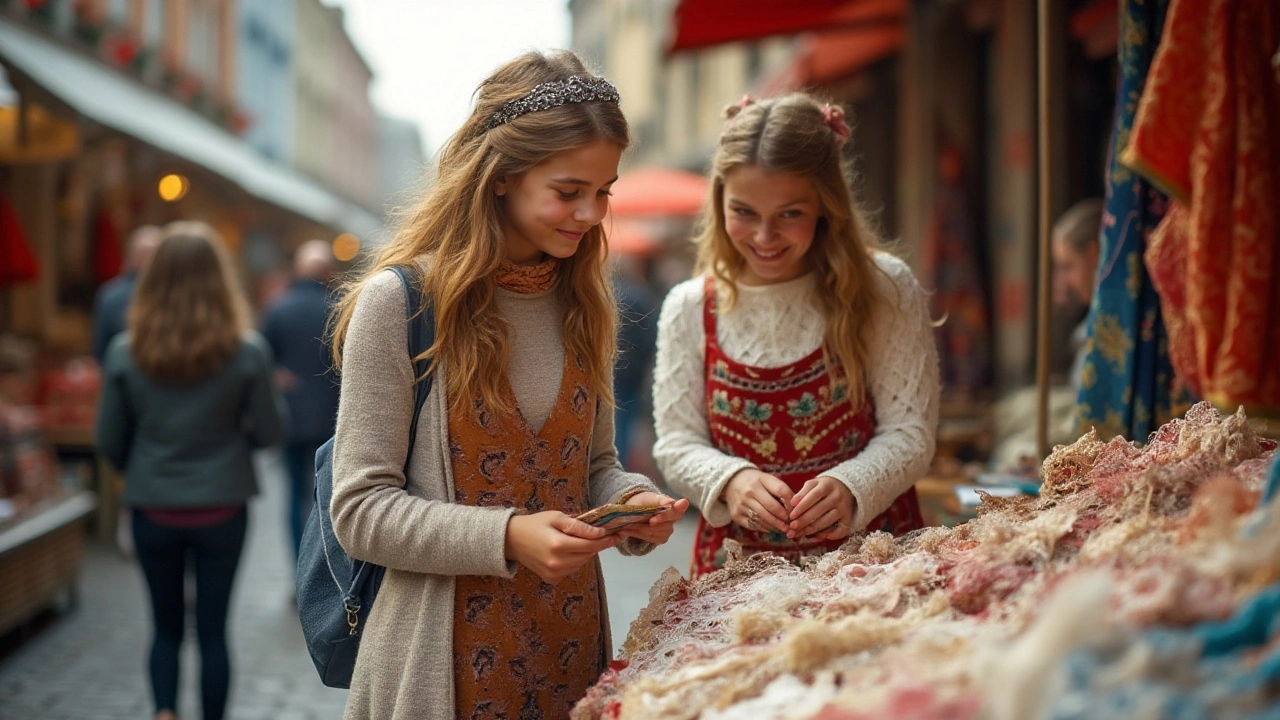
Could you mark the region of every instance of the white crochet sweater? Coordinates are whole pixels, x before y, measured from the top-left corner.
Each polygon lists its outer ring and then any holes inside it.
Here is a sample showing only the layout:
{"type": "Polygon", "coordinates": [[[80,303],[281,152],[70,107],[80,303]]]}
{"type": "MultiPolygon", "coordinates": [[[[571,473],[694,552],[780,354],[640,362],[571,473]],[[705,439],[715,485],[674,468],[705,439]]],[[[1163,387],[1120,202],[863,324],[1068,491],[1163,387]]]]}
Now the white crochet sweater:
{"type": "MultiPolygon", "coordinates": [[[[888,299],[900,298],[900,306],[874,324],[866,382],[875,406],[876,432],[859,455],[820,474],[838,479],[851,490],[857,502],[853,529],[861,530],[925,473],[934,454],[940,385],[937,354],[925,294],[906,264],[889,254],[878,254],[875,260],[898,290],[882,275],[874,276],[888,299]]],[[[735,473],[754,464],[719,451],[710,440],[705,393],[704,277],[696,277],[673,288],[665,300],[660,315],[654,390],[656,443],[653,456],[669,485],[698,505],[707,521],[716,527],[730,523],[730,513],[721,491],[735,473]]],[[[825,320],[815,300],[817,275],[813,272],[795,280],[767,286],[739,286],[735,306],[717,317],[717,338],[723,351],[737,362],[762,367],[779,367],[801,360],[821,345],[825,320]]]]}

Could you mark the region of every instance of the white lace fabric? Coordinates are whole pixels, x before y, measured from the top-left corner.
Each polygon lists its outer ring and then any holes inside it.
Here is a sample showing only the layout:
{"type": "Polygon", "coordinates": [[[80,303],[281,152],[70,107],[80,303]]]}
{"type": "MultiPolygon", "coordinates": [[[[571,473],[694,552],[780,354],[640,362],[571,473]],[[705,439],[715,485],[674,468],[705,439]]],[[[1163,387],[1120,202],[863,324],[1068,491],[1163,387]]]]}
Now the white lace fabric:
{"type": "MultiPolygon", "coordinates": [[[[866,384],[875,406],[876,434],[858,456],[820,474],[838,479],[849,487],[858,503],[853,528],[860,531],[924,474],[934,454],[940,387],[937,353],[925,294],[905,262],[883,253],[875,259],[887,277],[875,275],[886,297],[898,301],[896,307],[886,307],[873,324],[866,384]]],[[[730,523],[729,509],[721,496],[724,486],[735,473],[754,464],[721,452],[711,443],[705,401],[705,334],[703,322],[704,277],[696,277],[673,288],[664,302],[660,317],[653,393],[656,436],[654,455],[663,476],[672,487],[698,505],[708,522],[718,527],[730,523]]],[[[716,335],[723,352],[738,362],[759,367],[778,367],[798,361],[820,347],[826,322],[815,300],[817,276],[812,273],[795,280],[768,286],[739,286],[736,304],[717,316],[716,335]]]]}

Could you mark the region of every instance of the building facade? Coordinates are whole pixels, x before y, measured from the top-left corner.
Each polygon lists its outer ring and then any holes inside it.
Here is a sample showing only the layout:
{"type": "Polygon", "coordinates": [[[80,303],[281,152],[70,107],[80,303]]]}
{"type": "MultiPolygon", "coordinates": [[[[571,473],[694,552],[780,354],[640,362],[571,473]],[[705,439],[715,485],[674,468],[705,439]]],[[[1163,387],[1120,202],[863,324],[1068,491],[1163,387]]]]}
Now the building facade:
{"type": "Polygon", "coordinates": [[[427,161],[423,149],[423,140],[416,123],[384,115],[378,115],[378,138],[379,198],[390,208],[401,207],[416,200],[415,192],[424,188],[427,161]]]}
{"type": "Polygon", "coordinates": [[[295,141],[294,150],[295,165],[307,175],[335,189],[345,197],[367,208],[374,208],[380,203],[377,164],[377,126],[369,92],[373,74],[346,33],[342,8],[328,6],[317,0],[297,0],[295,141]]]}
{"type": "Polygon", "coordinates": [[[293,164],[297,100],[295,92],[296,4],[293,0],[260,0],[256,2],[245,2],[240,5],[237,27],[238,47],[238,97],[249,121],[243,137],[255,150],[268,159],[286,164],[293,164]]]}
{"type": "Polygon", "coordinates": [[[748,43],[736,43],[698,52],[667,55],[670,21],[677,0],[571,0],[572,45],[593,69],[599,70],[619,88],[623,107],[636,141],[624,160],[630,164],[675,167],[702,172],[710,158],[722,121],[723,106],[739,99],[745,91],[759,91],[790,57],[794,39],[786,37],[748,43]]]}
{"type": "Polygon", "coordinates": [[[178,220],[202,220],[217,228],[246,274],[247,285],[258,302],[297,244],[312,237],[331,238],[345,231],[364,238],[380,232],[376,133],[368,93],[370,73],[342,28],[341,15],[317,4],[285,0],[47,0],[43,2],[0,2],[0,62],[7,80],[0,109],[0,214],[10,219],[10,241],[29,267],[21,273],[0,273],[0,332],[31,338],[73,355],[87,348],[88,320],[96,287],[120,271],[125,241],[134,227],[178,220]],[[338,49],[310,64],[313,89],[321,77],[317,106],[337,116],[298,165],[314,172],[295,170],[299,146],[293,143],[300,113],[294,102],[303,7],[326,35],[315,44],[338,49]]]}

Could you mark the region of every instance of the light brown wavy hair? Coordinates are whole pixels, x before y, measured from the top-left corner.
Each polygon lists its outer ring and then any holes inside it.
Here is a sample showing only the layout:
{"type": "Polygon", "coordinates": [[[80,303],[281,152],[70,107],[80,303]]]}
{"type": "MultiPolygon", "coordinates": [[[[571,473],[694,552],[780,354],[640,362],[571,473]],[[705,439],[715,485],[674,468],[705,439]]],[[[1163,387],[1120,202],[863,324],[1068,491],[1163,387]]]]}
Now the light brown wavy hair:
{"type": "Polygon", "coordinates": [[[221,371],[238,350],[242,339],[250,327],[248,306],[219,235],[207,224],[196,222],[177,222],[164,227],[164,236],[139,280],[128,315],[130,351],[138,368],[152,380],[168,383],[188,382],[211,376],[221,371]]]}
{"type": "MultiPolygon", "coordinates": [[[[448,366],[445,385],[452,403],[463,403],[477,397],[491,410],[510,414],[514,409],[501,395],[501,381],[510,360],[509,327],[497,308],[495,273],[507,254],[501,227],[502,199],[495,194],[495,182],[505,176],[513,179],[555,155],[604,139],[625,149],[630,141],[628,126],[618,105],[606,102],[572,103],[523,115],[488,131],[485,124],[506,102],[523,97],[539,83],[592,76],[577,56],[567,51],[526,53],[500,67],[477,88],[472,114],[440,151],[434,185],[406,215],[396,234],[362,277],[347,287],[338,305],[332,328],[334,364],[341,368],[343,345],[359,295],[372,277],[390,266],[427,261],[422,283],[436,316],[436,341],[423,357],[448,366]]],[[[604,231],[597,225],[585,233],[574,256],[562,260],[556,292],[564,312],[562,331],[567,353],[583,360],[592,391],[612,404],[611,375],[616,349],[616,307],[604,263],[607,251],[604,231]]]]}
{"type": "Polygon", "coordinates": [[[726,310],[736,302],[736,283],[747,263],[733,245],[726,230],[724,199],[725,177],[735,168],[749,164],[767,171],[792,173],[810,179],[820,199],[820,217],[806,261],[817,274],[817,294],[827,322],[823,341],[827,354],[837,360],[847,375],[851,397],[861,399],[865,386],[865,370],[869,360],[868,333],[871,322],[889,302],[878,289],[873,275],[884,274],[873,258],[887,245],[851,192],[852,164],[842,152],[842,143],[824,120],[822,101],[809,94],[797,93],[781,97],[726,107],[726,122],[713,157],[709,195],[699,226],[696,274],[712,272],[727,290],[726,310]]]}

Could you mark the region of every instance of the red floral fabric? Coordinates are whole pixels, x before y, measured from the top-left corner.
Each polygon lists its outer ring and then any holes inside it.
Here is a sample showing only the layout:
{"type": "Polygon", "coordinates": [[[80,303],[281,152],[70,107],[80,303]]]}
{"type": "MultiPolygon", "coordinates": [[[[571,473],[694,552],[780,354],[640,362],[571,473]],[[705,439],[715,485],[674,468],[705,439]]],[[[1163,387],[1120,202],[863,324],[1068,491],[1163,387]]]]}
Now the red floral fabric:
{"type": "Polygon", "coordinates": [[[1280,217],[1280,87],[1269,63],[1280,41],[1280,7],[1272,0],[1173,0],[1122,161],[1160,186],[1174,199],[1164,220],[1154,233],[1144,259],[1161,300],[1174,369],[1193,390],[1221,407],[1250,406],[1252,414],[1280,411],[1280,217]]]}

